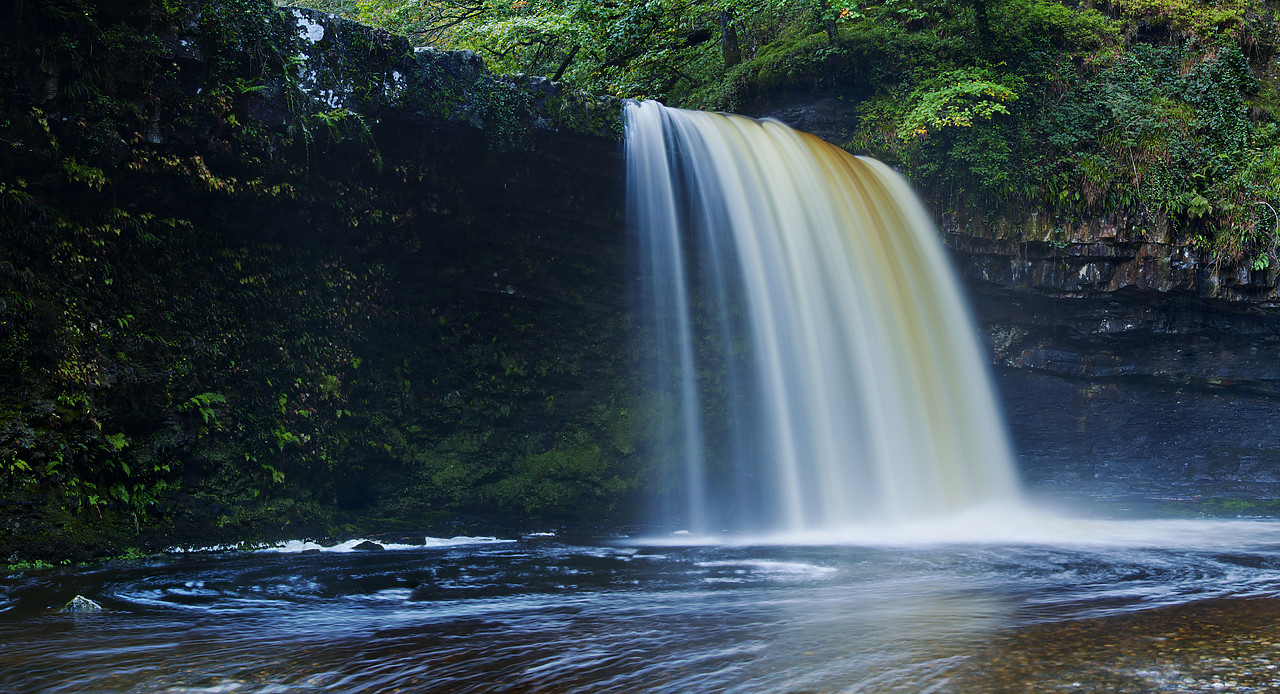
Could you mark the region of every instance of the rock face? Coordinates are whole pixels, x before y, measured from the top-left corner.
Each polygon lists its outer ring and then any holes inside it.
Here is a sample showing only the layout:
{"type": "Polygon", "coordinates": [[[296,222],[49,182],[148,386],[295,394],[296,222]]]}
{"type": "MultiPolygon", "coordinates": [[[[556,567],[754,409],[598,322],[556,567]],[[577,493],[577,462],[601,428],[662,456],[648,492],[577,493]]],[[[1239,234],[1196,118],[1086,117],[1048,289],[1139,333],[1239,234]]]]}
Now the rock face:
{"type": "Polygon", "coordinates": [[[993,362],[1005,368],[1032,370],[1062,377],[1092,380],[1144,380],[1200,388],[1224,388],[1273,396],[1280,394],[1280,315],[1252,303],[1229,303],[1130,291],[1069,297],[1040,295],[1031,291],[974,284],[973,293],[978,316],[991,340],[993,362]]]}
{"type": "Polygon", "coordinates": [[[124,548],[325,535],[336,525],[419,532],[457,521],[509,528],[526,522],[606,520],[626,503],[641,464],[628,398],[624,244],[618,162],[619,102],[568,92],[544,79],[493,76],[473,53],[413,50],[405,40],[306,10],[277,10],[267,2],[129,0],[92,9],[92,22],[51,20],[37,1],[0,16],[0,112],[10,142],[0,156],[0,479],[0,547],[9,555],[58,559],[120,553],[124,548]],[[83,94],[96,95],[93,117],[84,117],[83,94]],[[87,70],[86,55],[112,70],[87,70]]]}
{"type": "Polygon", "coordinates": [[[1026,478],[1033,489],[1084,492],[1102,495],[1269,497],[1280,491],[1276,405],[1280,390],[1280,312],[1277,308],[1275,273],[1206,266],[1188,244],[1133,237],[1120,225],[1100,221],[1064,233],[1063,243],[1023,242],[965,235],[957,225],[948,228],[947,241],[970,287],[976,316],[992,347],[992,357],[1026,478]]]}
{"type": "Polygon", "coordinates": [[[1206,388],[1150,378],[1085,379],[1064,377],[1036,370],[1005,368],[996,372],[1026,484],[1032,491],[1060,495],[1163,498],[1180,497],[1274,498],[1280,490],[1280,440],[1274,433],[1280,425],[1280,412],[1274,397],[1228,387],[1206,388]]]}
{"type": "Polygon", "coordinates": [[[1169,221],[1159,216],[1150,219],[1120,215],[1073,224],[1038,215],[1017,221],[1003,219],[989,225],[953,216],[940,219],[946,242],[960,260],[963,274],[977,281],[1048,295],[1082,297],[1132,290],[1154,296],[1202,299],[1250,305],[1264,310],[1280,307],[1277,285],[1280,269],[1273,263],[1265,270],[1253,270],[1248,265],[1218,263],[1196,248],[1190,236],[1171,232],[1169,221]]]}

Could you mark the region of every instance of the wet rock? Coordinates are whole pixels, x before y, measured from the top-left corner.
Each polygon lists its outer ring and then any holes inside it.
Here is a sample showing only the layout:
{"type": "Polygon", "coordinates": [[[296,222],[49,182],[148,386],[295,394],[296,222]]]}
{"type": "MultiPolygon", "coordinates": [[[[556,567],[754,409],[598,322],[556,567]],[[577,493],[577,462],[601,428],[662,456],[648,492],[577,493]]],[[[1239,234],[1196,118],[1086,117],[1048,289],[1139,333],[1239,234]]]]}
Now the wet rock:
{"type": "MultiPolygon", "coordinates": [[[[440,50],[428,47],[412,48],[408,40],[315,10],[293,8],[283,11],[282,18],[293,26],[299,69],[298,91],[310,111],[321,113],[343,108],[360,115],[367,124],[385,119],[417,119],[429,127],[464,126],[480,131],[498,149],[536,149],[539,133],[569,132],[616,141],[621,135],[621,100],[570,91],[544,78],[521,75],[496,75],[489,71],[480,56],[469,50],[440,50]]],[[[286,104],[283,93],[273,100],[286,104]]]]}
{"type": "Polygon", "coordinates": [[[1185,296],[1166,296],[1133,290],[1111,293],[1082,292],[1072,296],[1046,296],[1027,290],[973,283],[970,293],[981,330],[987,335],[994,365],[1076,378],[1096,380],[1124,377],[1199,388],[1228,386],[1241,391],[1280,397],[1280,313],[1236,302],[1198,300],[1185,296]]]}
{"type": "Polygon", "coordinates": [[[833,92],[799,97],[784,98],[755,109],[757,115],[776,119],[794,128],[816,135],[829,142],[839,144],[848,142],[855,133],[857,120],[849,102],[833,92]]]}
{"type": "Polygon", "coordinates": [[[385,547],[372,541],[366,540],[356,545],[351,549],[354,551],[385,551],[385,547]]]}
{"type": "Polygon", "coordinates": [[[1080,379],[1028,369],[1005,367],[995,372],[1023,479],[1033,492],[1118,496],[1207,495],[1246,498],[1273,498],[1280,493],[1280,444],[1273,433],[1280,427],[1280,411],[1273,397],[1227,387],[1178,385],[1151,378],[1080,379]]]}
{"type": "Polygon", "coordinates": [[[1135,290],[1154,296],[1187,297],[1273,308],[1280,297],[1276,271],[1255,271],[1244,265],[1235,266],[1219,263],[1197,249],[1190,236],[1172,234],[1168,220],[1161,216],[1150,218],[1139,215],[1115,214],[1077,222],[1069,222],[1034,213],[1023,219],[970,219],[956,213],[938,219],[946,243],[966,278],[1028,293],[1062,297],[1096,297],[1135,290]]]}
{"type": "Polygon", "coordinates": [[[76,613],[99,612],[104,609],[101,605],[81,595],[77,595],[62,607],[60,612],[69,613],[76,613]]]}

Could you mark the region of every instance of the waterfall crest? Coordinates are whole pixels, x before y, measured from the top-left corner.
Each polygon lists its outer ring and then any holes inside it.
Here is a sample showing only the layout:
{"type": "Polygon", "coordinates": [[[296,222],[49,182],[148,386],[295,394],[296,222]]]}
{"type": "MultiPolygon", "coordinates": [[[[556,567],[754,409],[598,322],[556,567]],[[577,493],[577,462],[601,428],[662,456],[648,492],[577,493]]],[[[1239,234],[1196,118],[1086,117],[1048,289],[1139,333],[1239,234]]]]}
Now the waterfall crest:
{"type": "Polygon", "coordinates": [[[967,306],[928,216],[904,179],[878,161],[859,157],[774,121],[667,108],[653,101],[626,104],[627,212],[636,246],[649,388],[662,425],[653,437],[655,459],[672,473],[664,481],[663,521],[700,533],[728,530],[789,533],[912,520],[956,513],[982,505],[1017,501],[1019,493],[1012,457],[967,306]]]}

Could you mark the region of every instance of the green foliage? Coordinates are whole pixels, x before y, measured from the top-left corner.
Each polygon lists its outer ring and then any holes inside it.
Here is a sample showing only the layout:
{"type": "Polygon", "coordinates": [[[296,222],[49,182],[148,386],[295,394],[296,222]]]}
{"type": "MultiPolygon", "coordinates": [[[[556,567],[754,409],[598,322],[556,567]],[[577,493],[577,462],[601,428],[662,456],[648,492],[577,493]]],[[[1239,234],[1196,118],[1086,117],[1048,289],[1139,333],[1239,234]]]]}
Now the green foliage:
{"type": "Polygon", "coordinates": [[[1276,153],[1277,73],[1261,69],[1276,49],[1270,10],[1255,2],[1087,3],[1077,6],[1046,0],[987,0],[984,32],[970,3],[831,3],[841,39],[834,47],[811,25],[797,24],[723,76],[683,93],[686,105],[734,110],[805,85],[821,86],[847,100],[859,121],[847,148],[886,160],[906,173],[939,209],[984,218],[1038,212],[1072,220],[1123,212],[1149,226],[1168,221],[1176,232],[1186,232],[1219,260],[1267,268],[1276,256],[1276,153]]]}
{"type": "Polygon", "coordinates": [[[359,19],[361,3],[357,0],[313,0],[305,3],[276,3],[284,6],[307,7],[353,20],[359,19]]]}
{"type": "Polygon", "coordinates": [[[37,559],[32,561],[23,560],[6,564],[6,570],[11,571],[20,571],[39,570],[53,568],[53,563],[37,559]]]}
{"type": "Polygon", "coordinates": [[[360,21],[406,35],[419,45],[472,49],[480,54],[499,72],[533,74],[562,80],[579,89],[622,96],[664,98],[671,92],[700,84],[724,72],[721,15],[725,16],[740,46],[752,52],[797,22],[817,26],[819,2],[804,0],[768,0],[752,3],[734,0],[623,0],[607,3],[577,0],[360,0],[354,13],[330,0],[305,0],[299,4],[357,17],[360,21]]]}
{"type": "Polygon", "coordinates": [[[1200,0],[1113,0],[1120,14],[1131,21],[1143,21],[1167,28],[1181,36],[1208,44],[1228,45],[1240,41],[1250,29],[1251,20],[1256,21],[1263,19],[1250,11],[1254,9],[1248,0],[1212,0],[1207,2],[1200,0]]]}
{"type": "Polygon", "coordinates": [[[148,557],[149,553],[140,548],[131,546],[127,548],[113,558],[119,561],[134,562],[148,557]]]}
{"type": "Polygon", "coordinates": [[[224,395],[208,392],[191,397],[186,403],[178,406],[178,411],[194,411],[200,414],[203,422],[207,425],[215,423],[217,418],[217,411],[213,408],[217,405],[225,405],[227,401],[224,395]]]}
{"type": "Polygon", "coordinates": [[[1121,37],[1121,28],[1113,19],[1094,8],[1086,6],[1071,6],[1055,2],[1040,2],[1033,0],[1019,0],[1001,6],[998,18],[1004,25],[999,28],[1000,34],[1017,36],[1019,40],[1029,42],[1023,45],[1034,45],[1034,36],[1046,37],[1055,47],[1080,55],[1095,51],[1109,52],[1120,45],[1121,37]]]}
{"type": "Polygon", "coordinates": [[[1245,100],[1258,89],[1239,48],[1224,48],[1202,55],[1186,48],[1138,45],[1100,73],[1093,82],[1063,95],[1052,107],[1042,110],[1037,120],[1049,145],[1045,165],[1052,169],[1045,196],[1058,210],[1076,216],[1104,213],[1109,210],[1136,210],[1149,217],[1168,214],[1181,228],[1196,228],[1219,258],[1237,259],[1256,254],[1270,239],[1260,226],[1277,200],[1268,162],[1274,155],[1274,123],[1254,123],[1248,116],[1245,100]]]}
{"type": "Polygon", "coordinates": [[[992,75],[986,70],[972,68],[944,73],[922,85],[909,98],[915,105],[907,114],[897,129],[900,139],[908,140],[950,127],[970,127],[978,119],[990,119],[996,115],[1010,113],[1005,103],[1018,99],[1015,90],[991,80],[992,75]]]}
{"type": "Polygon", "coordinates": [[[72,158],[62,160],[62,165],[69,180],[82,183],[95,190],[101,190],[107,182],[107,178],[101,169],[83,164],[72,158]]]}
{"type": "MultiPolygon", "coordinates": [[[[629,446],[614,436],[598,442],[581,430],[561,438],[548,450],[524,455],[515,464],[513,473],[485,487],[483,493],[489,503],[515,516],[539,519],[594,521],[608,517],[626,496],[634,484],[621,475],[614,461],[619,451],[610,449],[618,445],[629,446]]],[[[610,408],[606,407],[597,412],[609,419],[610,408]]]]}

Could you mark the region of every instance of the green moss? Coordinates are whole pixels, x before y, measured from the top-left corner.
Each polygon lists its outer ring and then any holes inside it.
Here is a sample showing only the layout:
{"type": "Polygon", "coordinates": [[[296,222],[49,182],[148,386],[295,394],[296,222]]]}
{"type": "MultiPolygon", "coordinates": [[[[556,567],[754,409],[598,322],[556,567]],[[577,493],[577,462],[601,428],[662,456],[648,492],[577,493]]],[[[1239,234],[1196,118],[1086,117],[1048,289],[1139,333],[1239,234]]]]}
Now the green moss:
{"type": "MultiPolygon", "coordinates": [[[[523,453],[591,420],[590,412],[549,405],[568,383],[590,378],[611,384],[620,329],[613,321],[593,329],[564,309],[548,325],[542,306],[495,312],[438,281],[411,282],[398,275],[405,249],[456,253],[468,224],[440,211],[471,206],[462,183],[406,152],[380,152],[370,120],[351,108],[318,110],[296,97],[301,75],[291,30],[263,2],[199,3],[200,31],[187,36],[187,12],[141,1],[95,29],[91,23],[32,23],[44,32],[6,36],[9,55],[28,55],[33,44],[57,46],[64,79],[55,98],[30,107],[28,86],[42,74],[38,64],[5,63],[2,109],[7,138],[0,151],[0,424],[0,514],[24,508],[1,544],[23,557],[78,558],[165,546],[301,536],[376,522],[405,528],[487,510],[481,489],[514,474],[523,453]],[[205,58],[174,58],[174,47],[193,40],[205,58]],[[545,432],[512,432],[515,421],[551,421],[545,432]],[[88,55],[112,70],[92,70],[88,55]]],[[[424,73],[406,78],[402,97],[484,130],[494,153],[526,141],[533,104],[518,85],[441,60],[420,62],[424,73]]],[[[402,41],[381,42],[353,29],[350,54],[327,56],[355,104],[385,104],[384,84],[392,67],[414,63],[402,41]]],[[[567,127],[594,131],[617,116],[574,94],[553,105],[567,127]]],[[[43,10],[39,2],[24,5],[33,17],[43,10]]]]}

